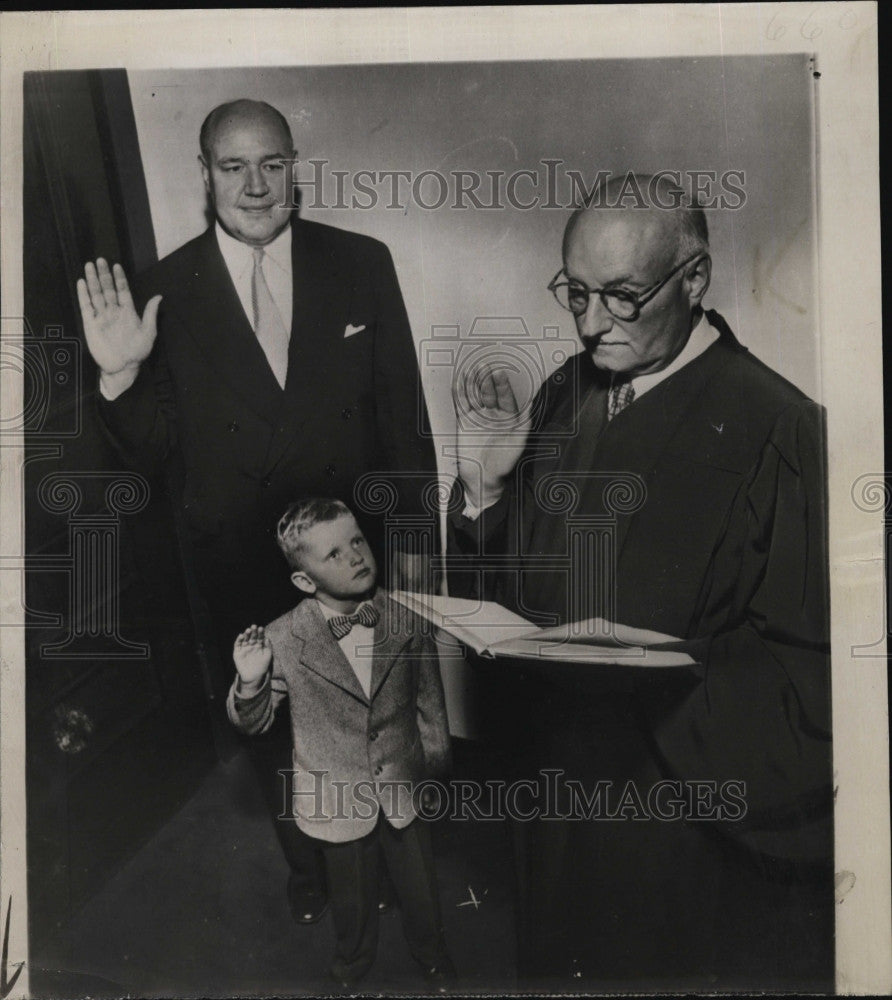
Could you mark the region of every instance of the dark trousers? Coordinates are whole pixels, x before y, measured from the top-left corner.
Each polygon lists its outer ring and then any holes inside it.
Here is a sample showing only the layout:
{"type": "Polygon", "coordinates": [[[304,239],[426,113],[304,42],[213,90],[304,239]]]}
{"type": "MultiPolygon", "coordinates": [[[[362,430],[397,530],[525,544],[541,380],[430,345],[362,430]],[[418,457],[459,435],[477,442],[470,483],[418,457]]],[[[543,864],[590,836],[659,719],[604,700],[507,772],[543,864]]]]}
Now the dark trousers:
{"type": "Polygon", "coordinates": [[[338,979],[358,979],[370,969],[375,959],[378,936],[378,897],[379,859],[382,853],[399,901],[404,931],[412,955],[421,964],[427,967],[441,964],[447,955],[440,914],[439,897],[429,829],[425,821],[417,819],[402,829],[395,829],[380,814],[377,825],[371,833],[359,839],[340,843],[320,842],[324,856],[336,939],[336,949],[331,971],[338,979]]]}
{"type": "Polygon", "coordinates": [[[271,727],[265,734],[240,736],[227,718],[225,706],[228,690],[235,677],[232,649],[236,636],[250,625],[266,623],[296,604],[298,592],[288,584],[284,559],[278,575],[249,559],[250,548],[227,560],[212,561],[204,551],[196,563],[198,583],[209,607],[211,635],[217,654],[209,663],[212,723],[218,731],[218,741],[230,753],[243,746],[257,776],[257,781],[290,873],[289,892],[311,895],[324,895],[326,891],[324,863],[317,841],[301,832],[291,816],[290,778],[278,772],[291,770],[293,742],[287,708],[278,711],[271,727]],[[240,574],[233,574],[233,566],[240,568],[240,574]]]}
{"type": "Polygon", "coordinates": [[[266,733],[244,738],[244,744],[256,774],[259,787],[268,809],[278,841],[290,870],[290,890],[297,893],[318,896],[326,893],[325,867],[318,840],[310,837],[300,830],[292,816],[290,797],[293,742],[287,710],[279,710],[272,726],[266,733]],[[288,772],[283,776],[280,771],[288,772]]]}

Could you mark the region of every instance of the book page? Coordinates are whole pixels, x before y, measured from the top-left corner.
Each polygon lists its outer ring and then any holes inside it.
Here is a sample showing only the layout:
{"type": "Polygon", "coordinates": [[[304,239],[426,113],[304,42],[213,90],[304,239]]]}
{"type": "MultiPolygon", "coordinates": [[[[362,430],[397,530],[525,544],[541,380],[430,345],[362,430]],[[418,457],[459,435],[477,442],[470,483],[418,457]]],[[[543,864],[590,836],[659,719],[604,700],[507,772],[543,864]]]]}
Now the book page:
{"type": "Polygon", "coordinates": [[[688,654],[681,652],[650,649],[640,646],[627,647],[589,644],[575,641],[565,643],[543,642],[537,637],[518,637],[505,640],[490,648],[492,653],[500,657],[516,657],[566,663],[620,665],[633,669],[683,667],[693,666],[695,662],[688,654]]]}
{"type": "MultiPolygon", "coordinates": [[[[604,641],[597,643],[588,642],[565,626],[542,630],[510,610],[494,602],[403,592],[395,592],[392,596],[401,603],[420,614],[479,653],[497,656],[598,664],[622,664],[634,667],[671,667],[691,665],[695,662],[687,653],[647,649],[644,645],[630,642],[632,635],[657,637],[661,635],[645,630],[624,628],[611,632],[609,623],[602,621],[575,624],[592,625],[590,631],[604,641]]],[[[659,641],[669,641],[672,637],[664,636],[659,641]]]]}
{"type": "Polygon", "coordinates": [[[680,641],[677,637],[648,629],[640,628],[606,620],[602,618],[594,618],[541,630],[538,639],[545,641],[565,642],[587,644],[593,641],[600,645],[611,646],[648,646],[680,641]]]}
{"type": "Polygon", "coordinates": [[[402,592],[395,592],[392,596],[401,603],[427,618],[435,624],[479,652],[483,652],[506,642],[536,635],[540,629],[522,617],[496,603],[457,598],[402,592]]]}

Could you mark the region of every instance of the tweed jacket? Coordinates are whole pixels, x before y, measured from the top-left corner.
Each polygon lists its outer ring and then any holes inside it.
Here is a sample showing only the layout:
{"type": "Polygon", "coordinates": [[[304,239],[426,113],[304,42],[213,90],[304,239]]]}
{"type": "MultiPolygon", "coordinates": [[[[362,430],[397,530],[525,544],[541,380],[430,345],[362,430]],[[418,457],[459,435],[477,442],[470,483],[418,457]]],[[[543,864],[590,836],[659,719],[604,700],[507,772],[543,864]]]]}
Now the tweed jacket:
{"type": "Polygon", "coordinates": [[[330,630],[316,600],[307,599],[265,628],[273,654],[272,668],[259,692],[249,699],[240,696],[238,677],[230,689],[227,706],[230,719],[241,732],[254,735],[270,728],[277,706],[287,699],[293,737],[293,811],[298,827],[310,836],[335,843],[357,839],[374,829],[380,811],[395,828],[407,826],[417,815],[411,792],[419,781],[447,770],[450,754],[448,727],[437,653],[431,638],[423,633],[420,620],[379,590],[373,600],[381,615],[375,630],[370,699],[366,696],[350,664],[330,630]]]}

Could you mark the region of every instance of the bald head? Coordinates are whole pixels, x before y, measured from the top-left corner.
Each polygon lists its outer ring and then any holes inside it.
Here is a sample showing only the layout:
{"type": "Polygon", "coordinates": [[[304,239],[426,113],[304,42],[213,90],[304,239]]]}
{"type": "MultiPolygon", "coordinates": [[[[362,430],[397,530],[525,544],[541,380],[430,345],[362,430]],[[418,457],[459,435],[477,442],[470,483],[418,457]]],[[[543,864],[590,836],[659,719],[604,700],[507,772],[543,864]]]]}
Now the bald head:
{"type": "Polygon", "coordinates": [[[647,247],[666,265],[684,260],[699,251],[709,251],[708,229],[704,211],[697,205],[686,204],[685,191],[667,173],[651,175],[631,173],[613,176],[594,190],[586,205],[571,216],[564,233],[563,251],[566,259],[568,243],[577,230],[588,238],[596,231],[603,229],[608,238],[625,238],[647,247]]]}
{"type": "Polygon", "coordinates": [[[293,147],[293,139],[287,119],[275,108],[267,103],[248,99],[240,99],[219,105],[208,114],[201,127],[199,140],[202,157],[206,162],[210,162],[214,142],[219,132],[248,125],[266,126],[280,132],[286,148],[290,152],[293,147]]]}

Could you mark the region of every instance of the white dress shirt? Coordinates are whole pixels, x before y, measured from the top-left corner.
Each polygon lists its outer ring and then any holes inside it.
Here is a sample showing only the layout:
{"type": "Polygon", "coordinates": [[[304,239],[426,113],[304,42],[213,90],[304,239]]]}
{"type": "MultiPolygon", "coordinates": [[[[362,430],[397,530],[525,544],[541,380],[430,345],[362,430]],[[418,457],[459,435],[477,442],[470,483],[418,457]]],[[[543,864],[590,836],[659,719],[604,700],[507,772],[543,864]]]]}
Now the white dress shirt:
{"type": "MultiPolygon", "coordinates": [[[[292,245],[291,226],[286,226],[282,233],[264,247],[263,272],[274,302],[281,316],[285,329],[290,333],[291,326],[293,289],[292,278],[292,245]]],[[[216,237],[223,258],[249,322],[253,329],[252,282],[254,263],[254,247],[233,238],[217,222],[215,226],[216,237]]]]}
{"type": "MultiPolygon", "coordinates": [[[[635,392],[631,405],[644,394],[704,353],[720,336],[718,331],[709,323],[704,312],[692,331],[685,346],[671,363],[659,371],[633,376],[629,381],[635,392]]],[[[480,508],[467,503],[462,514],[470,520],[476,520],[482,511],[498,502],[498,497],[480,508]]]]}
{"type": "MultiPolygon", "coordinates": [[[[350,632],[344,637],[337,641],[345,655],[367,697],[371,698],[371,682],[373,658],[374,628],[355,623],[350,632]]],[[[319,606],[326,621],[343,613],[335,610],[317,599],[319,606]]]]}
{"type": "Polygon", "coordinates": [[[685,346],[671,363],[659,371],[633,376],[628,382],[636,391],[631,405],[645,393],[697,358],[719,338],[719,332],[711,326],[704,313],[692,331],[685,346]]]}

